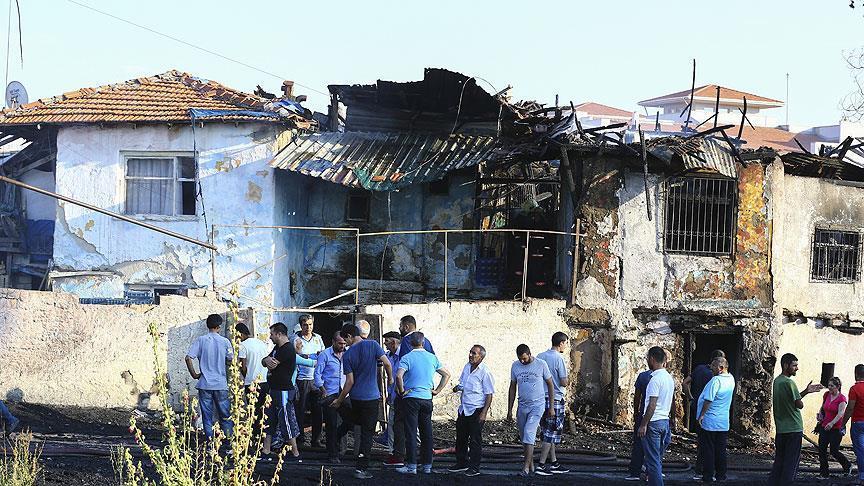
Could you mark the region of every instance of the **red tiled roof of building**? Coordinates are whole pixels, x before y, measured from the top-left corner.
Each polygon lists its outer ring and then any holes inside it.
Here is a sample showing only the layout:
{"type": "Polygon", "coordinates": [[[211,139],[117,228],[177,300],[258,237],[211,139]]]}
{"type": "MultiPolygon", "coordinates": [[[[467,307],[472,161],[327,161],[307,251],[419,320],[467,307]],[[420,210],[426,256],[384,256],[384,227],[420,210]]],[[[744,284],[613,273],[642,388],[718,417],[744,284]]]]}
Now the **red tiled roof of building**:
{"type": "MultiPolygon", "coordinates": [[[[742,100],[745,95],[749,103],[751,101],[782,106],[782,101],[724,87],[720,86],[720,96],[721,100],[742,100]]],[[[689,102],[690,93],[690,89],[644,100],[637,103],[641,106],[655,106],[651,103],[662,101],[670,101],[683,99],[689,102]]],[[[712,84],[695,88],[693,94],[695,98],[709,99],[714,100],[717,94],[717,85],[712,84]]]]}
{"type": "MultiPolygon", "coordinates": [[[[260,120],[269,118],[241,113],[248,110],[261,111],[269,100],[229,88],[216,82],[200,78],[172,69],[166,73],[93,88],[83,88],[57,96],[25,104],[13,110],[4,110],[0,119],[0,125],[18,125],[39,123],[59,124],[138,122],[187,122],[191,120],[190,109],[196,109],[239,112],[235,114],[220,114],[217,119],[235,121],[260,120]]],[[[279,116],[274,113],[269,119],[278,120],[279,116]]]]}
{"type": "MultiPolygon", "coordinates": [[[[762,147],[770,148],[780,153],[785,153],[793,151],[797,152],[801,151],[795,141],[796,137],[805,148],[810,149],[810,145],[819,139],[811,135],[799,134],[778,128],[760,127],[751,128],[745,125],[741,138],[748,143],[744,144],[744,148],[755,149],[762,147]]],[[[727,134],[731,136],[737,135],[737,126],[735,129],[727,130],[727,134]]]]}
{"type": "Polygon", "coordinates": [[[626,118],[632,118],[634,112],[620,109],[594,102],[585,102],[574,106],[577,112],[584,112],[590,115],[601,117],[626,118]]]}

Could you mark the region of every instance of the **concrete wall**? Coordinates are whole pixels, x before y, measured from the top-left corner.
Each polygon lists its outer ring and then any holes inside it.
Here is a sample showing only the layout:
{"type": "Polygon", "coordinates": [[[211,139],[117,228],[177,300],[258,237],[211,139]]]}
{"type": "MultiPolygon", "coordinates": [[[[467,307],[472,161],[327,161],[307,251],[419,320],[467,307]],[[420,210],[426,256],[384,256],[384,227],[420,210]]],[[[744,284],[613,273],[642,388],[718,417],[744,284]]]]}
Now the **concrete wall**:
{"type": "MultiPolygon", "coordinates": [[[[154,224],[207,242],[212,224],[272,225],[274,220],[275,186],[273,171],[267,164],[272,156],[277,134],[276,127],[266,124],[212,124],[196,127],[194,144],[190,126],[145,125],[136,127],[125,125],[101,128],[97,126],[65,127],[59,130],[57,138],[56,191],[61,194],[117,212],[124,212],[125,193],[123,152],[191,152],[195,146],[199,154],[199,174],[203,195],[197,200],[198,216],[163,216],[141,217],[154,224]]],[[[104,272],[98,276],[80,274],[54,278],[54,288],[86,297],[121,297],[125,285],[179,285],[192,288],[210,286],[212,278],[209,250],[69,204],[59,203],[54,242],[54,263],[58,271],[104,272]]],[[[236,228],[217,228],[212,238],[220,251],[216,259],[216,283],[225,283],[273,258],[274,244],[270,233],[247,239],[248,230],[236,228]]],[[[272,264],[240,282],[241,293],[269,304],[273,299],[272,264]]]]}
{"type": "MultiPolygon", "coordinates": [[[[552,334],[557,331],[570,332],[561,315],[566,304],[562,300],[531,300],[527,303],[504,301],[436,303],[432,304],[402,304],[365,306],[364,313],[382,315],[382,332],[397,331],[399,320],[403,315],[412,315],[417,319],[418,329],[429,337],[441,362],[453,375],[450,387],[440,396],[435,399],[435,414],[437,418],[456,418],[459,396],[451,391],[467,361],[468,352],[473,344],[481,344],[488,350],[485,362],[493,374],[496,390],[489,418],[498,420],[506,418],[507,395],[510,379],[510,366],[516,360],[515,349],[521,343],[527,344],[535,355],[550,348],[552,334]]],[[[578,361],[582,356],[577,346],[571,346],[571,352],[578,361]]],[[[581,386],[578,379],[573,381],[571,388],[581,386]]]]}
{"type": "Polygon", "coordinates": [[[176,403],[183,389],[194,391],[195,382],[188,374],[183,360],[194,338],[207,332],[204,320],[210,313],[226,313],[229,309],[211,293],[199,290],[200,297],[164,296],[159,305],[81,305],[76,295],[61,293],[0,289],[0,355],[4,361],[0,369],[0,398],[56,405],[115,407],[148,406],[150,393],[154,385],[154,355],[148,330],[149,323],[156,323],[161,333],[158,354],[163,369],[167,369],[172,399],[176,403]]]}
{"type": "MultiPolygon", "coordinates": [[[[779,357],[786,353],[793,353],[799,360],[799,370],[793,379],[800,390],[804,389],[811,380],[815,383],[819,383],[822,363],[835,363],[835,375],[841,379],[844,394],[848,396],[848,390],[854,383],[854,366],[864,362],[861,352],[864,347],[864,335],[851,335],[829,327],[818,328],[811,322],[797,324],[793,322],[784,325],[778,353],[778,358],[774,371],[774,377],[781,373],[779,357]]],[[[805,434],[815,439],[811,432],[816,424],[816,416],[822,403],[823,391],[803,398],[804,406],[802,413],[805,434]]],[[[849,435],[844,436],[844,443],[849,443],[849,435]]]]}
{"type": "Polygon", "coordinates": [[[775,193],[775,199],[783,202],[777,204],[777,216],[774,220],[773,267],[776,304],[782,310],[812,318],[822,315],[847,318],[854,321],[864,321],[864,286],[860,283],[839,283],[810,281],[811,244],[816,227],[841,229],[861,232],[864,227],[864,189],[839,185],[823,179],[787,175],[777,178],[780,182],[775,193]]]}

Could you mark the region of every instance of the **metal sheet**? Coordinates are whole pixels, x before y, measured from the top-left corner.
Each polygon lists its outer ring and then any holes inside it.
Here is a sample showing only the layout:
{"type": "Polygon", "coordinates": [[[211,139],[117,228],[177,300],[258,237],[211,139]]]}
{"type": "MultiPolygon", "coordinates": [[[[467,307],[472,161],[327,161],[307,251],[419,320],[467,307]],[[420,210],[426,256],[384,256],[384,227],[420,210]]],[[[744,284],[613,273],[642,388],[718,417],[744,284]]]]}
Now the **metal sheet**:
{"type": "Polygon", "coordinates": [[[453,135],[409,134],[378,132],[323,132],[300,135],[274,157],[270,163],[273,167],[292,171],[347,186],[379,191],[393,190],[413,184],[433,181],[444,177],[448,172],[474,166],[487,159],[496,145],[494,137],[458,134],[453,135]]]}

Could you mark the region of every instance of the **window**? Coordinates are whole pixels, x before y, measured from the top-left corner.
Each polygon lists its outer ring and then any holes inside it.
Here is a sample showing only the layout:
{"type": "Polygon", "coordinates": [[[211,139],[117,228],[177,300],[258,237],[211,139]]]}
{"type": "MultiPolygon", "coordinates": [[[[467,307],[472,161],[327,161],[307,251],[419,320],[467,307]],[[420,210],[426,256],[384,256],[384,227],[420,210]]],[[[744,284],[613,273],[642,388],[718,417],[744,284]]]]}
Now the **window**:
{"type": "Polygon", "coordinates": [[[443,177],[443,178],[429,182],[428,189],[430,194],[435,195],[449,195],[450,184],[451,182],[449,173],[443,177]]]}
{"type": "Polygon", "coordinates": [[[855,282],[860,281],[862,238],[858,232],[823,229],[816,228],[812,245],[811,280],[833,282],[855,282]]]}
{"type": "Polygon", "coordinates": [[[137,155],[128,155],[126,159],[126,191],[125,210],[126,214],[147,215],[190,216],[196,215],[196,170],[194,157],[190,155],[161,155],[157,156],[137,155]]]}
{"type": "Polygon", "coordinates": [[[664,248],[667,252],[712,255],[732,255],[735,239],[737,205],[736,180],[727,179],[696,177],[679,177],[670,179],[667,184],[665,212],[664,248]]]}
{"type": "Polygon", "coordinates": [[[348,221],[359,222],[368,222],[370,218],[371,195],[365,191],[351,191],[348,196],[348,200],[346,214],[346,218],[348,221]]]}

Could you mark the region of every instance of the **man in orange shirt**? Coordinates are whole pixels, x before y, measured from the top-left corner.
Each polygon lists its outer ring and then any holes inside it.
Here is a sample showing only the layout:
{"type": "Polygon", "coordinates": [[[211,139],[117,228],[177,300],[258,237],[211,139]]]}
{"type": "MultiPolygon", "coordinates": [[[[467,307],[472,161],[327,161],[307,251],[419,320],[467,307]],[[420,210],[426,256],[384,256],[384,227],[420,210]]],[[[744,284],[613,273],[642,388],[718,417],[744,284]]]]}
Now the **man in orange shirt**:
{"type": "Polygon", "coordinates": [[[859,484],[864,484],[864,364],[859,364],[855,366],[854,372],[856,383],[850,388],[847,407],[843,419],[844,426],[851,417],[852,421],[851,428],[851,440],[853,445],[853,449],[857,459],[859,484]]]}

